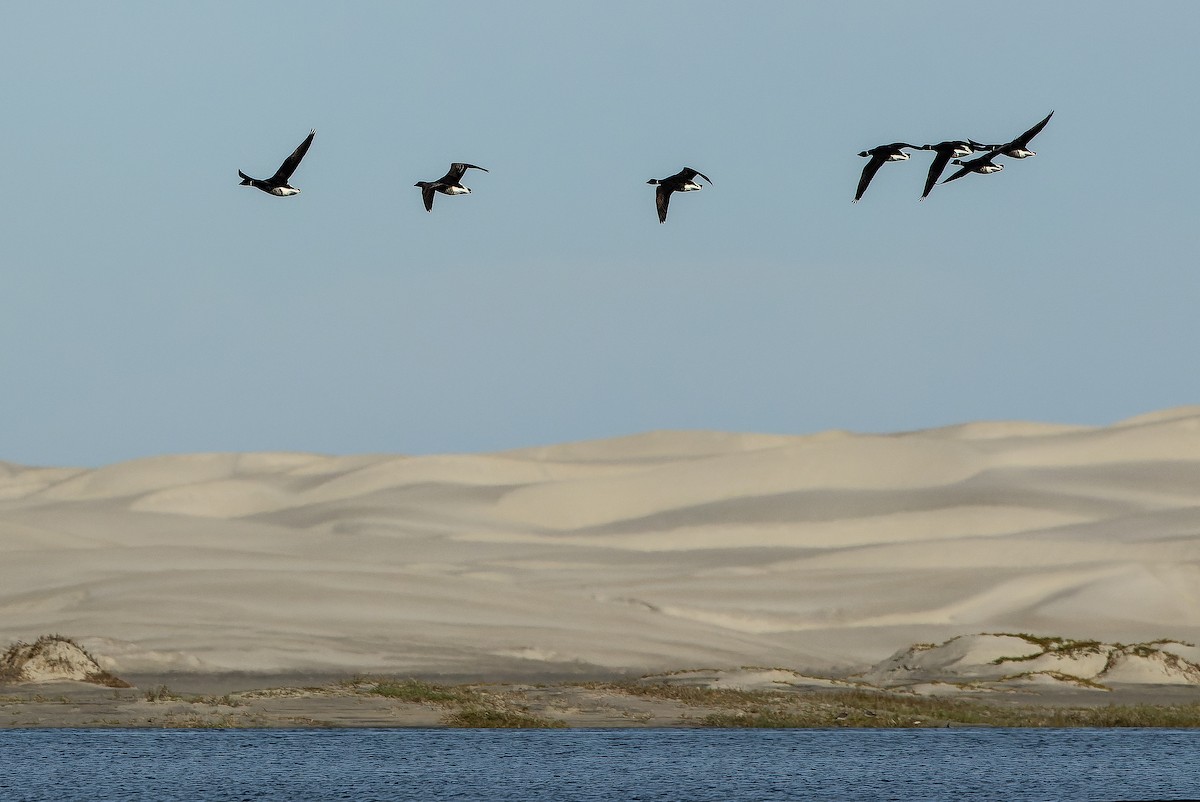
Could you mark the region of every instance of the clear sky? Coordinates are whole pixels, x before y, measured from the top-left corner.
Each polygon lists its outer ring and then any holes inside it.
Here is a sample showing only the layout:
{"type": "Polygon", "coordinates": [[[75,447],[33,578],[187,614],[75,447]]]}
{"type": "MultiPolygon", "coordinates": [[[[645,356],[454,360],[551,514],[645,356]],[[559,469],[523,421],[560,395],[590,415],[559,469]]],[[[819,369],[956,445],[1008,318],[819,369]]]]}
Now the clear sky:
{"type": "Polygon", "coordinates": [[[4,88],[0,318],[0,461],[90,466],[155,454],[204,451],[433,452],[485,451],[670,428],[805,433],[832,428],[885,432],[988,418],[1097,423],[1200,400],[1196,319],[1200,303],[1200,241],[1195,162],[1200,3],[722,2],[311,2],[46,2],[9,4],[0,36],[4,88]],[[918,204],[930,153],[883,166],[860,205],[850,203],[864,162],[855,153],[883,143],[1011,139],[1054,109],[1055,117],[1032,145],[1038,156],[940,187],[918,204]],[[237,169],[266,178],[313,127],[318,135],[292,181],[303,194],[279,199],[238,185],[237,169]],[[667,225],[658,225],[649,180],[687,166],[709,174],[715,186],[675,197],[667,225]],[[413,182],[441,177],[451,160],[472,162],[470,197],[440,197],[428,215],[413,182]]]}

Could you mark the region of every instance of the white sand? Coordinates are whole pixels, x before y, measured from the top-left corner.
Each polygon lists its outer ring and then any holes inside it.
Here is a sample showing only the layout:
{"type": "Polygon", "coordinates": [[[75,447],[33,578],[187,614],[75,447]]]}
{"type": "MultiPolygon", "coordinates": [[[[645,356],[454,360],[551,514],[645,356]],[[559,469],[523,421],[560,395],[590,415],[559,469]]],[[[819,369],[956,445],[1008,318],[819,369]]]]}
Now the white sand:
{"type": "Polygon", "coordinates": [[[1151,414],[1105,428],[990,422],[884,436],[827,433],[804,437],[668,432],[487,455],[326,457],[306,454],[204,454],[151,458],[91,470],[30,468],[0,462],[0,645],[56,632],[76,638],[115,672],[235,671],[542,672],[577,668],[645,671],[751,665],[813,670],[874,664],[909,644],[980,632],[1024,632],[1130,643],[1164,637],[1200,642],[1200,407],[1151,414]]]}

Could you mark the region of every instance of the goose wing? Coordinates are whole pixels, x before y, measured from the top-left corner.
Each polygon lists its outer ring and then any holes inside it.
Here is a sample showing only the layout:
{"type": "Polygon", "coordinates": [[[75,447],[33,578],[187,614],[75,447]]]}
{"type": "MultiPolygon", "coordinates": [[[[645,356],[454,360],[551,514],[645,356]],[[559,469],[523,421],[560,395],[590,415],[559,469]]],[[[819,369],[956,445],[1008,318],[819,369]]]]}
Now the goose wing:
{"type": "Polygon", "coordinates": [[[1004,150],[1009,150],[1017,148],[1024,148],[1046,125],[1054,114],[1054,110],[1042,120],[1018,137],[1003,147],[1004,150]]]}
{"type": "Polygon", "coordinates": [[[431,212],[433,207],[435,190],[433,184],[422,187],[422,197],[425,207],[428,212],[431,212]]]}
{"type": "Polygon", "coordinates": [[[926,198],[949,162],[951,157],[951,150],[936,150],[936,155],[930,166],[921,200],[926,198]]]}
{"type": "Polygon", "coordinates": [[[872,155],[867,163],[864,167],[858,185],[854,202],[858,202],[862,197],[874,176],[887,157],[884,155],[872,155]]]}
{"type": "Polygon", "coordinates": [[[270,181],[277,183],[286,183],[296,169],[307,152],[312,142],[315,135],[315,129],[313,129],[305,139],[281,165],[279,169],[270,181]]]}
{"type": "Polygon", "coordinates": [[[711,185],[712,185],[711,179],[702,173],[690,167],[686,167],[675,176],[685,181],[693,180],[697,175],[702,178],[711,185]]]}
{"type": "Polygon", "coordinates": [[[440,181],[441,183],[456,184],[461,180],[467,169],[478,169],[488,173],[488,169],[467,163],[452,163],[449,171],[440,181]]]}
{"type": "Polygon", "coordinates": [[[665,223],[668,214],[669,200],[673,190],[661,184],[656,187],[656,204],[660,223],[665,223]]]}

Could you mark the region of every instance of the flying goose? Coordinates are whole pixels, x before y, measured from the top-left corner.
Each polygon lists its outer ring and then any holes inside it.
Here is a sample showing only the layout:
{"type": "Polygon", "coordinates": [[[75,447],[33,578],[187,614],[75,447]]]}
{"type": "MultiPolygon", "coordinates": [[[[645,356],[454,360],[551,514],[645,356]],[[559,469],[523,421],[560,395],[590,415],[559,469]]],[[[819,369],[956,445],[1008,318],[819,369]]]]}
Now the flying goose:
{"type": "Polygon", "coordinates": [[[660,224],[666,221],[671,192],[684,192],[702,189],[702,185],[693,180],[698,176],[706,181],[711,185],[711,181],[706,175],[686,166],[678,173],[663,179],[649,179],[646,184],[657,185],[656,194],[656,203],[660,224]]]}
{"type": "Polygon", "coordinates": [[[883,163],[890,161],[899,161],[909,159],[909,154],[904,152],[902,148],[914,149],[921,149],[911,144],[897,142],[892,144],[879,146],[859,153],[859,157],[871,157],[862,172],[855,197],[853,202],[857,203],[862,197],[875,174],[883,163]]]}
{"type": "Polygon", "coordinates": [[[952,158],[972,155],[975,151],[982,152],[989,150],[988,146],[976,142],[972,140],[956,140],[954,141],[945,141],[932,145],[924,145],[919,149],[935,151],[936,155],[931,164],[928,172],[924,190],[920,198],[921,202],[926,198],[952,158]]]}
{"type": "Polygon", "coordinates": [[[281,165],[273,176],[265,180],[254,179],[239,170],[238,173],[242,180],[239,186],[252,186],[273,195],[283,197],[299,194],[300,190],[289,185],[288,181],[309,149],[315,135],[315,128],[307,137],[281,165]]]}
{"type": "Polygon", "coordinates": [[[990,174],[1004,170],[1003,165],[995,164],[993,160],[1000,154],[1000,150],[991,150],[984,155],[966,162],[956,158],[950,163],[961,166],[958,171],[942,182],[944,184],[958,179],[969,173],[990,174]]]}
{"type": "Polygon", "coordinates": [[[1046,117],[1014,140],[1002,145],[994,145],[989,147],[1003,155],[1016,159],[1023,159],[1037,154],[1027,148],[1028,144],[1046,125],[1055,112],[1051,111],[1046,117]]]}
{"type": "Polygon", "coordinates": [[[442,178],[432,182],[420,181],[413,185],[422,189],[422,198],[427,211],[432,212],[435,191],[448,195],[471,194],[471,189],[459,183],[467,169],[478,169],[488,173],[487,169],[472,164],[455,162],[451,164],[450,169],[442,178]]]}

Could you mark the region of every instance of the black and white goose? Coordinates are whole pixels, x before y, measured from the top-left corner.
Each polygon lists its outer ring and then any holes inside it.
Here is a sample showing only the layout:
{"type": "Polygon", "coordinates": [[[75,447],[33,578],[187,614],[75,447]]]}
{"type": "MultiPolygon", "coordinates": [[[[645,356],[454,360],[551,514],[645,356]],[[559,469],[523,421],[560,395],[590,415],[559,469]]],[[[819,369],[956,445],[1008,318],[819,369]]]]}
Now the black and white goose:
{"type": "Polygon", "coordinates": [[[930,166],[924,190],[920,198],[921,202],[926,198],[952,158],[959,158],[971,155],[976,152],[988,151],[989,147],[971,140],[942,141],[934,145],[925,145],[920,149],[934,151],[936,154],[930,166]]]}
{"type": "Polygon", "coordinates": [[[702,189],[702,185],[693,180],[698,176],[712,185],[711,181],[706,175],[686,166],[680,172],[663,179],[649,179],[646,184],[657,185],[656,194],[656,204],[660,224],[666,221],[671,193],[676,192],[682,192],[693,191],[702,189]]]}
{"type": "Polygon", "coordinates": [[[427,211],[432,211],[435,191],[448,195],[471,194],[471,189],[461,184],[461,180],[467,169],[477,169],[488,172],[486,168],[466,163],[452,163],[447,174],[438,180],[429,182],[420,181],[413,185],[421,188],[424,205],[427,211]]]}
{"type": "Polygon", "coordinates": [[[916,146],[905,143],[894,143],[887,145],[882,145],[859,153],[859,157],[870,157],[862,172],[855,197],[853,202],[857,203],[861,198],[878,170],[885,162],[907,160],[911,157],[901,149],[906,148],[914,150],[921,149],[916,146]]]}
{"type": "Polygon", "coordinates": [[[959,159],[954,159],[951,163],[955,165],[960,165],[960,169],[941,183],[945,184],[958,179],[972,172],[986,175],[1004,170],[1003,165],[995,164],[994,160],[1001,152],[997,150],[993,150],[980,157],[965,162],[959,159]]]}
{"type": "Polygon", "coordinates": [[[1047,124],[1055,112],[1051,111],[1046,117],[1014,140],[1002,145],[988,146],[1002,155],[1016,159],[1022,159],[1037,155],[1034,151],[1028,149],[1028,144],[1047,124]]]}
{"type": "Polygon", "coordinates": [[[251,178],[239,170],[238,174],[242,180],[239,185],[244,186],[252,186],[273,195],[283,197],[299,194],[300,190],[293,187],[288,183],[292,175],[309,149],[315,135],[315,128],[286,160],[281,165],[275,174],[270,178],[263,180],[251,178]]]}

